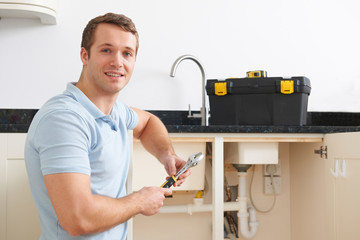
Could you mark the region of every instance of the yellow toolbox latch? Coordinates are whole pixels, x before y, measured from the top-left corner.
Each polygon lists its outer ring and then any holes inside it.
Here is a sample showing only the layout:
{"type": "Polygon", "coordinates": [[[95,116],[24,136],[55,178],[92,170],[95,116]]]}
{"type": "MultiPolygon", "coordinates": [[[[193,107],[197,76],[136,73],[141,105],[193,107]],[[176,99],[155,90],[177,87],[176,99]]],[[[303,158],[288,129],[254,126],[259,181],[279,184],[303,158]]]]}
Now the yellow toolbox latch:
{"type": "Polygon", "coordinates": [[[280,88],[281,93],[286,94],[290,94],[294,93],[294,81],[292,80],[285,80],[281,81],[281,90],[280,88]]]}
{"type": "Polygon", "coordinates": [[[227,82],[219,82],[214,84],[215,90],[215,95],[222,96],[227,94],[227,82]]]}

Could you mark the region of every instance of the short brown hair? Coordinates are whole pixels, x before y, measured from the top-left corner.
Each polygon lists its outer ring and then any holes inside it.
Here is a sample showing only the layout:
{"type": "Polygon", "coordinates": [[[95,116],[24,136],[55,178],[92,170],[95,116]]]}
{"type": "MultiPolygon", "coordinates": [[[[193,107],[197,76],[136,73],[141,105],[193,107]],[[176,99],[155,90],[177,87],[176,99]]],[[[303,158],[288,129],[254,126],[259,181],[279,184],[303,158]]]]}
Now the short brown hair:
{"type": "Polygon", "coordinates": [[[84,47],[87,52],[88,52],[88,56],[90,57],[90,49],[93,43],[94,39],[94,33],[96,28],[98,24],[102,23],[106,23],[113,24],[122,28],[124,31],[132,33],[136,38],[136,53],[137,53],[139,46],[139,38],[138,33],[134,24],[131,19],[122,14],[108,13],[107,14],[100,16],[97,17],[89,21],[83,32],[82,37],[81,47],[84,47]]]}

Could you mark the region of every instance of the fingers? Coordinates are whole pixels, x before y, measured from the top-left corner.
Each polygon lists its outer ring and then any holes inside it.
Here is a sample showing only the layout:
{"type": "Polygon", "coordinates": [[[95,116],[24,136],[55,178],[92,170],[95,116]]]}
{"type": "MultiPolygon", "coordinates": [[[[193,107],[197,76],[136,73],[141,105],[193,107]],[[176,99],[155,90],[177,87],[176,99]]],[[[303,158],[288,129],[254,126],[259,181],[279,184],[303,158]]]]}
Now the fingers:
{"type": "Polygon", "coordinates": [[[172,194],[172,190],[168,188],[161,188],[163,191],[164,196],[171,196],[172,194]]]}
{"type": "Polygon", "coordinates": [[[186,163],[186,161],[182,160],[182,159],[175,155],[166,155],[168,156],[164,157],[162,162],[164,163],[164,166],[167,172],[170,176],[173,175],[175,175],[186,163]]]}
{"type": "MultiPolygon", "coordinates": [[[[186,161],[182,160],[182,159],[175,155],[171,156],[167,156],[167,157],[164,162],[164,165],[166,170],[169,175],[170,176],[175,175],[186,163],[186,161]]],[[[190,172],[192,171],[188,170],[181,174],[177,180],[174,184],[175,187],[178,187],[182,185],[187,177],[192,173],[190,172]]],[[[167,181],[169,178],[171,177],[167,177],[167,181]]]]}
{"type": "Polygon", "coordinates": [[[189,175],[190,177],[191,171],[189,168],[188,170],[184,172],[184,173],[179,176],[179,180],[182,180],[188,177],[189,175]]]}
{"type": "Polygon", "coordinates": [[[184,172],[184,173],[180,175],[176,182],[174,184],[175,187],[180,187],[185,181],[187,177],[191,174],[191,170],[189,168],[188,170],[184,172]]]}
{"type": "Polygon", "coordinates": [[[171,189],[162,188],[158,187],[146,187],[141,189],[138,193],[141,196],[139,202],[140,200],[141,207],[142,209],[140,213],[146,216],[150,216],[155,214],[159,212],[160,208],[163,206],[163,202],[165,198],[165,196],[169,196],[173,193],[171,189]]]}

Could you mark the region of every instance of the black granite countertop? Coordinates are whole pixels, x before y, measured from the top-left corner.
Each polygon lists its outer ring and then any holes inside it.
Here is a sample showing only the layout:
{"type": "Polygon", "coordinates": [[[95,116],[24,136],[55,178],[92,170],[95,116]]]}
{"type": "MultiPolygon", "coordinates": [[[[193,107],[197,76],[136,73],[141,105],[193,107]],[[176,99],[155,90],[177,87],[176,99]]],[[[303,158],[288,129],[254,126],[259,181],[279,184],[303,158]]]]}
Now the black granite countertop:
{"type": "MultiPolygon", "coordinates": [[[[200,126],[200,119],[187,119],[188,111],[162,111],[148,110],[160,118],[164,123],[170,133],[326,133],[349,132],[360,132],[360,113],[338,112],[308,112],[306,126],[277,126],[245,125],[220,125],[200,126]]],[[[33,118],[37,111],[37,109],[0,109],[0,133],[26,133],[33,118]]]]}

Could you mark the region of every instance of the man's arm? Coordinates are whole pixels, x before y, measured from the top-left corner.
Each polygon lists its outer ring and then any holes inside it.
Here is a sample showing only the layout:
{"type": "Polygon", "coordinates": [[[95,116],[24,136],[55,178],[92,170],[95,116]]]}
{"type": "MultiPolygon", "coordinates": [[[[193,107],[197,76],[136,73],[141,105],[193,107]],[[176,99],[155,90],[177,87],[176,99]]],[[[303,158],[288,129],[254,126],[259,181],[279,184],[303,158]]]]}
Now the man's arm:
{"type": "MultiPolygon", "coordinates": [[[[156,157],[164,166],[169,176],[173,175],[184,166],[186,162],[177,156],[173,148],[166,128],[159,118],[152,114],[148,112],[134,108],[131,108],[136,112],[138,116],[139,120],[137,127],[133,130],[134,137],[139,139],[146,150],[156,157]]],[[[190,175],[190,169],[183,174],[179,177],[178,181],[173,186],[180,186],[184,182],[186,177],[190,175]]]]}
{"type": "Polygon", "coordinates": [[[70,235],[75,236],[102,232],[126,221],[135,215],[140,214],[148,216],[157,213],[163,204],[164,196],[171,195],[171,190],[157,187],[150,187],[144,188],[125,197],[117,199],[98,195],[92,195],[90,187],[90,176],[85,174],[73,173],[61,173],[57,174],[44,175],[45,184],[51,201],[54,208],[60,224],[70,235]]]}
{"type": "MultiPolygon", "coordinates": [[[[102,232],[126,221],[137,214],[142,214],[147,216],[152,215],[158,212],[163,204],[164,196],[171,195],[171,190],[158,187],[146,187],[125,197],[117,199],[92,194],[90,186],[90,176],[85,174],[75,173],[59,173],[45,175],[44,180],[50,199],[54,208],[60,224],[68,233],[74,236],[102,232]]],[[[134,136],[140,139],[145,148],[162,162],[170,175],[175,174],[177,170],[183,166],[185,162],[176,156],[172,147],[166,128],[158,118],[151,114],[140,110],[135,109],[139,117],[139,124],[134,130],[134,136]]],[[[181,179],[175,183],[180,185],[189,172],[182,174],[181,179]]]]}

